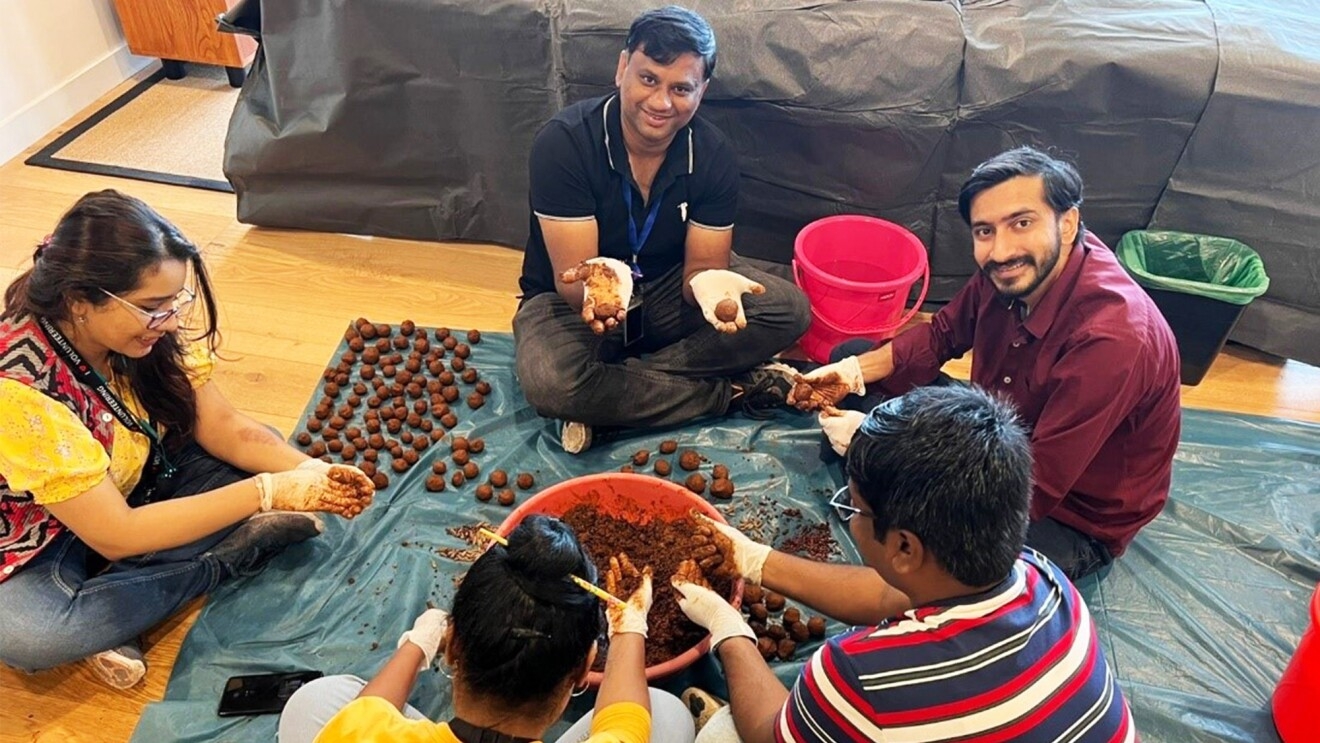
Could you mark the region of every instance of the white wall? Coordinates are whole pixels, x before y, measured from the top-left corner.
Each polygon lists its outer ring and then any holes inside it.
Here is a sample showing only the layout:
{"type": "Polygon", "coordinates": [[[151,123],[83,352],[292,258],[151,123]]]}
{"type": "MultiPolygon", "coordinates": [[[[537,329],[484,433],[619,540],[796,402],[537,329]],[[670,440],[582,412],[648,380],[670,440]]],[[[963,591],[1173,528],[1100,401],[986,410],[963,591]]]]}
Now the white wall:
{"type": "Polygon", "coordinates": [[[152,59],[134,56],[128,51],[111,0],[1,0],[0,11],[4,29],[0,50],[0,160],[3,164],[126,79],[153,63],[152,59]]]}

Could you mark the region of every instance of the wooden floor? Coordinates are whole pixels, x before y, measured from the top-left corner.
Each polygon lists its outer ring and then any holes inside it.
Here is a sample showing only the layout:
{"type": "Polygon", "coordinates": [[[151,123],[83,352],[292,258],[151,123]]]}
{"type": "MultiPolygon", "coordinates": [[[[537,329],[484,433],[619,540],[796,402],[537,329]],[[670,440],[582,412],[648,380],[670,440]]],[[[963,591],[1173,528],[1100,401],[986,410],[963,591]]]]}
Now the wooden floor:
{"type": "MultiPolygon", "coordinates": [[[[217,382],[236,406],[260,420],[289,433],[348,322],[359,315],[390,323],[410,318],[419,324],[509,331],[521,253],[496,246],[433,243],[252,228],[235,222],[233,195],[23,166],[22,160],[63,131],[63,127],[0,169],[0,286],[29,266],[32,250],[70,204],[85,192],[111,187],[142,198],[174,222],[203,249],[220,297],[225,359],[217,369],[217,382]]],[[[200,600],[149,636],[147,681],[128,694],[103,688],[79,665],[30,676],[0,667],[0,741],[124,741],[129,737],[144,704],[161,698],[179,646],[202,604],[200,600]]],[[[1239,348],[1221,355],[1201,386],[1183,389],[1185,406],[1274,416],[1320,422],[1320,369],[1239,348]]],[[[128,82],[68,123],[75,123],[129,86],[128,82]]],[[[949,372],[966,378],[970,364],[966,359],[949,365],[949,372]]]]}

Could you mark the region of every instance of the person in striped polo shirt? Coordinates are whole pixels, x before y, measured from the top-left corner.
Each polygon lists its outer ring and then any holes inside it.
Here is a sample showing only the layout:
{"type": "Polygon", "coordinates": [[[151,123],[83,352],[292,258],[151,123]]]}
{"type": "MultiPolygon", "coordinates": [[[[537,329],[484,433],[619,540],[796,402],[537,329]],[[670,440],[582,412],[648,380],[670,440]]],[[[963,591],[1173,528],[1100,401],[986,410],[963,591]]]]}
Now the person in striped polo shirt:
{"type": "Polygon", "coordinates": [[[718,551],[727,569],[856,627],[831,639],[812,656],[791,691],[784,688],[756,650],[754,634],[736,610],[711,591],[691,583],[676,584],[685,614],[712,633],[712,645],[726,672],[731,698],[727,711],[742,741],[1132,741],[1138,739],[1128,706],[1100,647],[1090,613],[1069,579],[1042,555],[1024,548],[1030,505],[1032,466],[1029,439],[1011,405],[975,387],[922,387],[878,406],[868,414],[847,451],[847,484],[831,501],[839,518],[847,523],[866,566],[821,564],[772,550],[723,525],[711,524],[709,551],[718,551]]]}

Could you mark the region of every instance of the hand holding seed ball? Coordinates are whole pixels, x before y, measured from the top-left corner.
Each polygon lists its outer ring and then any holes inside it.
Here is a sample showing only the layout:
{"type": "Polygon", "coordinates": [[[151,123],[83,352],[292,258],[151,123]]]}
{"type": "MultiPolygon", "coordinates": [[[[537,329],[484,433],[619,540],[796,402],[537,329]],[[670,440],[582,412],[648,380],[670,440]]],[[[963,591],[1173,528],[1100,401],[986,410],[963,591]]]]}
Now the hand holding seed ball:
{"type": "Polygon", "coordinates": [[[746,327],[747,323],[742,302],[742,295],[748,293],[756,295],[766,292],[764,286],[737,273],[726,269],[708,269],[696,273],[689,281],[693,296],[707,321],[717,330],[724,333],[734,333],[746,327]]]}
{"type": "Polygon", "coordinates": [[[610,258],[593,258],[561,273],[558,279],[565,284],[582,283],[584,287],[581,317],[597,335],[618,327],[624,320],[633,289],[633,279],[631,271],[622,261],[610,258]]]}

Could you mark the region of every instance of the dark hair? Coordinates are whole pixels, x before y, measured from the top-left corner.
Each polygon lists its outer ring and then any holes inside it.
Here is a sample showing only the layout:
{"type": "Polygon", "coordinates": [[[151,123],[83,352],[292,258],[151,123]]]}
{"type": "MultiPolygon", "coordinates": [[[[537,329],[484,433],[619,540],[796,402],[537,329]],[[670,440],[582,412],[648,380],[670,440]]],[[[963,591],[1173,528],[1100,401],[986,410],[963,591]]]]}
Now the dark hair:
{"type": "Polygon", "coordinates": [[[1032,462],[1029,439],[1011,404],[972,386],[955,385],[944,387],[923,387],[879,405],[867,415],[848,449],[846,471],[858,492],[874,514],[873,525],[877,539],[883,539],[891,528],[912,531],[952,576],[968,586],[985,586],[1005,578],[1022,549],[1029,520],[1032,462]]]}
{"type": "Polygon", "coordinates": [[[536,708],[550,701],[554,692],[573,674],[580,673],[603,625],[603,614],[598,599],[568,580],[574,574],[594,583],[597,577],[596,568],[570,528],[560,520],[537,514],[528,516],[508,537],[508,547],[493,546],[473,564],[457,590],[451,613],[457,659],[457,672],[467,687],[477,694],[497,699],[513,708],[536,708]]]}
{"type": "MultiPolygon", "coordinates": [[[[1017,176],[1040,176],[1043,182],[1046,201],[1057,216],[1083,203],[1083,184],[1079,173],[1073,165],[1029,146],[1021,146],[1002,153],[978,165],[961,187],[958,204],[960,213],[966,224],[971,224],[970,210],[973,199],[982,192],[1017,176]]],[[[1080,219],[1074,245],[1081,244],[1085,231],[1084,225],[1080,219]]]]}
{"type": "Polygon", "coordinates": [[[701,57],[704,63],[704,79],[709,79],[714,71],[717,59],[716,43],[714,33],[708,22],[700,14],[688,9],[673,4],[641,13],[632,23],[626,39],[625,48],[629,55],[641,47],[645,55],[663,65],[671,64],[678,56],[691,52],[701,57]]]}
{"type": "MultiPolygon", "coordinates": [[[[205,343],[213,353],[218,342],[215,302],[209,278],[197,247],[172,224],[140,200],[110,189],[84,195],[62,216],[54,232],[37,247],[32,268],[17,277],[5,290],[2,319],[10,320],[30,316],[68,322],[70,302],[83,300],[98,306],[114,301],[102,291],[121,295],[137,288],[145,272],[167,260],[179,260],[192,267],[200,304],[204,307],[198,335],[187,340],[205,343]]],[[[196,413],[196,397],[183,362],[183,347],[175,332],[165,333],[146,356],[137,360],[111,352],[110,363],[115,373],[128,380],[134,395],[154,423],[168,431],[167,442],[175,448],[193,436],[196,413]]]]}

